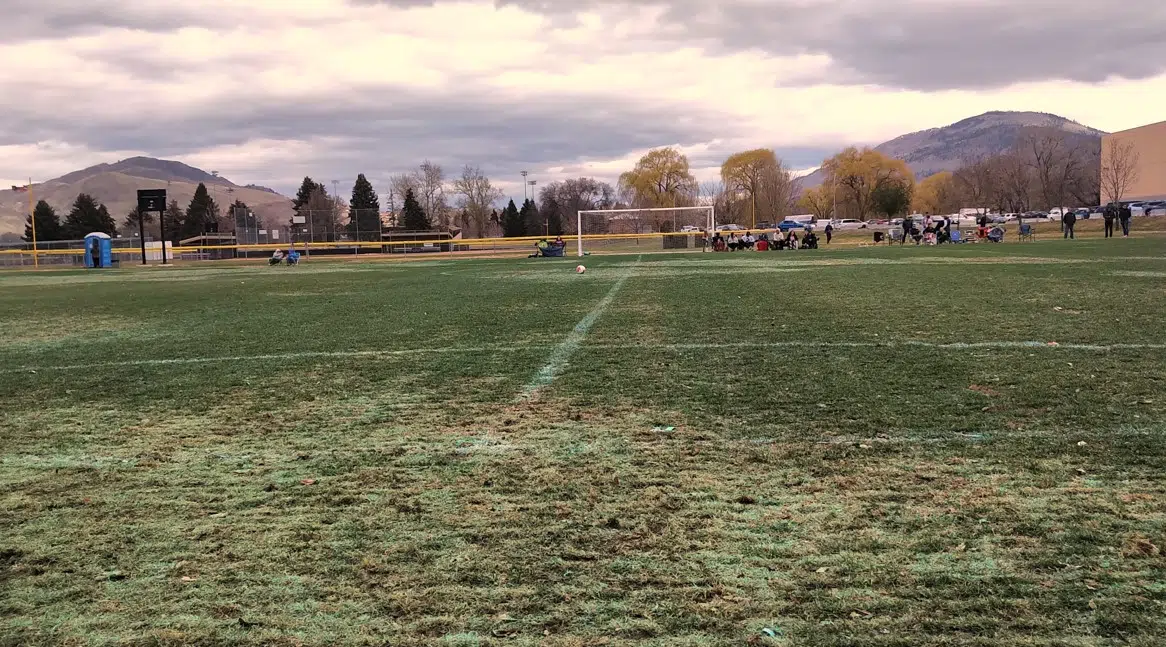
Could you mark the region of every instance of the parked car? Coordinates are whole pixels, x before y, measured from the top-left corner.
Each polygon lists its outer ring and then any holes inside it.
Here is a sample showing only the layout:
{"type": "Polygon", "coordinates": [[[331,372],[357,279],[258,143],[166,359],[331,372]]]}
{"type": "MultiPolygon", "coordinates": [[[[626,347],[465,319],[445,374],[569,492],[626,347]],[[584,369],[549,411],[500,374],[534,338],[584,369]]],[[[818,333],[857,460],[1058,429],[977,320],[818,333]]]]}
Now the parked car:
{"type": "Polygon", "coordinates": [[[735,224],[724,224],[716,226],[716,230],[724,232],[729,231],[746,231],[742,226],[735,224]]]}
{"type": "Polygon", "coordinates": [[[802,230],[810,226],[806,223],[790,220],[784,220],[778,224],[777,229],[784,233],[793,230],[802,230]]]}
{"type": "Polygon", "coordinates": [[[757,228],[761,230],[771,230],[776,228],[774,223],[770,221],[762,221],[757,223],[757,228]]]}
{"type": "Polygon", "coordinates": [[[683,226],[680,230],[681,233],[698,233],[702,231],[702,228],[695,226],[683,226]]]}
{"type": "Polygon", "coordinates": [[[867,223],[863,221],[855,219],[838,219],[831,222],[836,230],[845,230],[862,229],[867,228],[867,223]]]}

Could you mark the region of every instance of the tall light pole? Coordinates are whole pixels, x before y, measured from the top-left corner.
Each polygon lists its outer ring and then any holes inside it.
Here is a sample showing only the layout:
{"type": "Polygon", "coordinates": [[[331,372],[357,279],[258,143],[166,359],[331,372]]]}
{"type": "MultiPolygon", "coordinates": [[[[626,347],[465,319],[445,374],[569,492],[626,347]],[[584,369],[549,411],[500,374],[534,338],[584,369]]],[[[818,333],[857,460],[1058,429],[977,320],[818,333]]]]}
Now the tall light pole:
{"type": "MultiPolygon", "coordinates": [[[[334,226],[339,217],[340,205],[340,200],[338,188],[339,181],[333,178],[332,182],[334,191],[333,192],[333,202],[334,206],[331,221],[334,226]]],[[[338,238],[334,237],[334,241],[338,238]]]]}
{"type": "Polygon", "coordinates": [[[832,180],[833,192],[833,208],[832,219],[837,219],[837,182],[832,180]]]}
{"type": "Polygon", "coordinates": [[[528,171],[524,170],[519,173],[523,177],[524,195],[524,205],[527,198],[527,188],[528,184],[526,180],[528,175],[528,171]]]}
{"type": "Polygon", "coordinates": [[[35,210],[33,198],[33,184],[30,176],[26,189],[30,226],[31,228],[32,248],[34,264],[34,268],[39,268],[39,263],[37,243],[36,225],[35,220],[35,210]]]}

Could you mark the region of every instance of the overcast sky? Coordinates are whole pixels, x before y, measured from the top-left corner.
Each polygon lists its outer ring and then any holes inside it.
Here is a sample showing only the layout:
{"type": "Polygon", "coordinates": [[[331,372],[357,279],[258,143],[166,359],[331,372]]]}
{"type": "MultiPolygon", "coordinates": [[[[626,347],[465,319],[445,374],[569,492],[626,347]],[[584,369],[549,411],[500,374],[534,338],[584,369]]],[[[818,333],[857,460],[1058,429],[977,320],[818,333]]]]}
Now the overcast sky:
{"type": "Polygon", "coordinates": [[[388,176],[431,158],[454,174],[466,163],[479,165],[512,195],[522,196],[521,169],[541,182],[582,174],[613,179],[649,147],[676,145],[686,151],[703,180],[731,151],[771,146],[795,169],[811,168],[842,145],[881,142],[907,132],[943,125],[990,110],[1032,110],[1056,113],[1109,132],[1162,120],[1166,89],[1166,3],[1158,0],[981,0],[505,0],[453,3],[417,0],[0,0],[5,26],[0,38],[0,183],[39,181],[90,165],[140,154],[183,161],[234,180],[292,192],[304,175],[346,186],[362,171],[382,190],[388,176]]]}

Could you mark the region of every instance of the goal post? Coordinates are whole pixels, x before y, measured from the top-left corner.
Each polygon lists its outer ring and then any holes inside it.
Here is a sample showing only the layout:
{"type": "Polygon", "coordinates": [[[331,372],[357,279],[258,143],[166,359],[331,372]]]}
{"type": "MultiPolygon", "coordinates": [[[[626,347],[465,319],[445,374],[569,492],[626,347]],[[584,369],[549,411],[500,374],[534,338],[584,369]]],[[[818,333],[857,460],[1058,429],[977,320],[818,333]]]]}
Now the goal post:
{"type": "Polygon", "coordinates": [[[658,236],[663,237],[678,232],[713,231],[715,227],[715,207],[711,205],[700,206],[583,210],[577,212],[576,232],[578,257],[585,256],[584,245],[585,239],[658,236]]]}

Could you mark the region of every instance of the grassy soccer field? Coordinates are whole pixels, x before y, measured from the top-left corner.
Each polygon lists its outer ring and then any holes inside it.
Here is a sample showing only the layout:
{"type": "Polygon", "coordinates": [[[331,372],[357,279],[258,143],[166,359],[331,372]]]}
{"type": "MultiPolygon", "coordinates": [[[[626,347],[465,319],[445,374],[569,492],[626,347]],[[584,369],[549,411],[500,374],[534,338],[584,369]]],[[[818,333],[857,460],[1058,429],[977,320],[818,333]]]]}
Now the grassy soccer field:
{"type": "Polygon", "coordinates": [[[309,262],[298,268],[196,267],[0,274],[0,646],[22,645],[971,645],[1160,646],[1166,636],[1166,239],[1144,239],[840,251],[591,257],[581,277],[572,258],[369,263],[309,262]]]}

